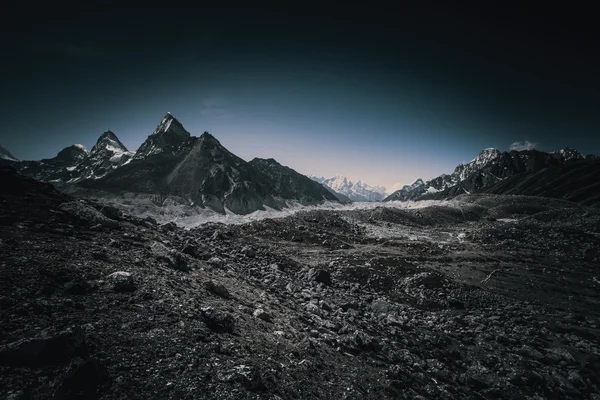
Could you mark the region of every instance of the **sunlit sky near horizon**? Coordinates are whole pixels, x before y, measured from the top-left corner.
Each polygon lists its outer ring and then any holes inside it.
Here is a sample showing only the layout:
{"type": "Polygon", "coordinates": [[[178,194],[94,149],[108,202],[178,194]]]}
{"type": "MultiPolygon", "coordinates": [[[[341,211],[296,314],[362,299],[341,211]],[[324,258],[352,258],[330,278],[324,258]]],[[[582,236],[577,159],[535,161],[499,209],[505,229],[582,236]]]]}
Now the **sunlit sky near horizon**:
{"type": "Polygon", "coordinates": [[[328,177],[339,174],[374,185],[393,187],[451,172],[458,163],[470,161],[484,148],[493,147],[506,151],[515,142],[528,142],[540,150],[553,151],[567,146],[586,153],[600,153],[600,105],[599,58],[596,45],[589,35],[594,20],[583,11],[571,13],[562,9],[532,9],[460,8],[447,4],[376,10],[349,6],[342,10],[279,9],[275,10],[113,10],[108,2],[94,2],[92,6],[73,7],[67,11],[49,9],[9,27],[9,35],[2,38],[3,53],[13,61],[3,65],[0,144],[21,159],[49,158],[71,143],[82,143],[90,149],[103,131],[111,128],[128,148],[135,151],[169,110],[195,136],[209,130],[226,148],[244,159],[272,158],[302,173],[328,177]]]}

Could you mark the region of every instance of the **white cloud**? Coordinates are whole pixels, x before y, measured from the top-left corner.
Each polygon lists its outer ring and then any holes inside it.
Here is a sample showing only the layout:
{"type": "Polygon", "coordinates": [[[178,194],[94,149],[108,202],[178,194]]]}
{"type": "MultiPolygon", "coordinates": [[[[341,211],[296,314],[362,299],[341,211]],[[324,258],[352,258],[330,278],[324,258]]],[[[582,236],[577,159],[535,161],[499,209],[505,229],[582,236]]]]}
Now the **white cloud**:
{"type": "Polygon", "coordinates": [[[533,143],[526,140],[527,141],[521,142],[514,142],[510,145],[509,150],[511,151],[515,150],[516,151],[533,150],[537,147],[537,143],[533,143]]]}

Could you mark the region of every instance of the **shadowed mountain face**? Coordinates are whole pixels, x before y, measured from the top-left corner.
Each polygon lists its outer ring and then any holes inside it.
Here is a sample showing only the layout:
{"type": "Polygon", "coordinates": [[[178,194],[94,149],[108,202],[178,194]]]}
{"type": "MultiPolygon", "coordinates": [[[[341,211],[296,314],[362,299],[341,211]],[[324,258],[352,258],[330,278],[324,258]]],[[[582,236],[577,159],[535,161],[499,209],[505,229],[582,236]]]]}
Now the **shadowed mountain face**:
{"type": "Polygon", "coordinates": [[[8,163],[19,171],[22,174],[41,181],[56,182],[67,181],[73,178],[74,174],[73,172],[80,163],[87,157],[88,153],[86,149],[81,145],[72,145],[61,150],[56,157],[34,161],[27,161],[13,162],[8,163]]]}
{"type": "MultiPolygon", "coordinates": [[[[387,197],[384,201],[403,200],[441,199],[467,193],[487,192],[487,188],[497,187],[495,193],[509,193],[513,189],[514,194],[524,194],[529,193],[544,196],[567,198],[574,192],[582,190],[587,194],[594,187],[591,182],[584,181],[588,173],[583,173],[583,177],[567,186],[565,185],[548,190],[548,187],[541,189],[530,179],[525,186],[522,180],[544,170],[544,176],[546,181],[560,180],[569,170],[582,168],[587,170],[585,160],[595,160],[593,156],[584,157],[576,151],[567,148],[557,152],[547,153],[534,150],[503,152],[493,149],[485,149],[472,162],[465,164],[459,164],[451,175],[442,175],[427,182],[419,180],[412,185],[406,186],[387,197]],[[577,167],[576,162],[582,162],[581,166],[577,167]]],[[[571,172],[571,178],[578,172],[571,172]]]]}
{"type": "Polygon", "coordinates": [[[140,147],[137,151],[134,158],[137,159],[144,159],[152,155],[160,153],[167,149],[171,149],[184,142],[191,137],[190,133],[186,131],[181,123],[171,114],[167,113],[155,130],[140,147]]]}
{"type": "Polygon", "coordinates": [[[249,162],[249,164],[270,178],[274,184],[273,191],[275,195],[284,199],[297,199],[301,202],[307,204],[318,202],[323,200],[338,201],[338,197],[322,185],[288,167],[282,165],[273,159],[265,159],[255,158],[249,162]]]}
{"type": "Polygon", "coordinates": [[[144,193],[162,196],[177,196],[195,205],[207,207],[224,214],[226,208],[235,213],[243,214],[262,208],[263,204],[276,208],[277,204],[269,192],[270,184],[268,178],[253,168],[246,162],[228,151],[211,135],[206,132],[198,138],[193,136],[183,142],[168,144],[160,136],[150,136],[140,149],[153,149],[143,158],[136,157],[129,163],[103,178],[95,181],[85,181],[80,184],[88,188],[144,193]],[[158,143],[162,143],[159,152],[157,147],[151,147],[158,143]]]}
{"type": "Polygon", "coordinates": [[[279,210],[285,204],[285,200],[295,200],[307,204],[329,200],[338,200],[320,185],[286,167],[274,162],[256,161],[249,163],[236,156],[223,147],[217,139],[207,132],[198,137],[190,137],[183,141],[174,140],[170,145],[162,136],[168,136],[179,139],[183,137],[180,133],[169,133],[173,123],[168,126],[168,114],[152,136],[142,145],[141,149],[150,149],[145,157],[134,157],[132,161],[99,180],[88,180],[81,183],[82,187],[111,191],[145,193],[163,198],[175,196],[189,204],[208,208],[223,213],[228,210],[240,215],[263,209],[265,205],[279,210]]]}
{"type": "Polygon", "coordinates": [[[514,176],[501,181],[494,185],[482,188],[481,193],[505,194],[540,196],[565,199],[586,205],[600,205],[600,158],[581,160],[574,160],[567,163],[545,168],[525,174],[514,176]]]}

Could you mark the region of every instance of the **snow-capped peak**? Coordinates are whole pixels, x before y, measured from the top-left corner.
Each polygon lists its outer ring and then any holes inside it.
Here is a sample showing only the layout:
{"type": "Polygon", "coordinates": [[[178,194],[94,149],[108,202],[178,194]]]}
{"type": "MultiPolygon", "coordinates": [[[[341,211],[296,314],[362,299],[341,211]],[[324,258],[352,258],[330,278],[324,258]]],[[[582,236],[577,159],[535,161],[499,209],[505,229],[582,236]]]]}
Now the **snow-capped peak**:
{"type": "Polygon", "coordinates": [[[126,153],[130,153],[128,149],[123,145],[114,132],[107,130],[100,136],[95,145],[92,149],[91,154],[95,154],[99,152],[104,150],[109,151],[119,156],[126,153]]]}
{"type": "Polygon", "coordinates": [[[180,122],[168,111],[154,131],[152,135],[157,135],[168,132],[183,136],[187,138],[191,135],[185,130],[180,122]]]}
{"type": "Polygon", "coordinates": [[[18,162],[19,160],[15,157],[6,149],[1,146],[0,147],[0,159],[2,159],[10,161],[18,162]]]}
{"type": "Polygon", "coordinates": [[[569,147],[565,147],[565,148],[558,151],[555,151],[551,153],[553,156],[562,159],[566,161],[574,159],[582,159],[585,157],[575,149],[570,149],[569,147]]]}
{"type": "Polygon", "coordinates": [[[362,182],[362,181],[353,182],[343,175],[338,174],[332,178],[319,180],[320,179],[311,178],[329,187],[338,193],[348,197],[353,201],[378,201],[382,200],[386,193],[385,187],[379,186],[372,186],[362,182]]]}
{"type": "Polygon", "coordinates": [[[186,131],[182,124],[168,111],[154,131],[139,148],[134,157],[136,159],[143,159],[156,154],[162,153],[165,149],[177,146],[191,137],[190,133],[186,131]]]}

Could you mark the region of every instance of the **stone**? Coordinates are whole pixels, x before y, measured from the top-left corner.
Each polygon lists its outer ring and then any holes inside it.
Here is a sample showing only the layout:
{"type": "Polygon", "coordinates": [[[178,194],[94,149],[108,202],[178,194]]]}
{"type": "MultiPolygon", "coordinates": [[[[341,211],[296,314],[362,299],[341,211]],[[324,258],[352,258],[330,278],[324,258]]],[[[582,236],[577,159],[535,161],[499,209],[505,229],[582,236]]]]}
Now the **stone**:
{"type": "Polygon", "coordinates": [[[321,283],[327,286],[331,286],[332,285],[331,274],[327,271],[320,269],[315,269],[313,268],[309,270],[308,275],[308,280],[310,281],[314,281],[318,283],[321,283]]]}
{"type": "Polygon", "coordinates": [[[113,291],[122,293],[127,292],[132,292],[136,290],[136,286],[133,277],[131,273],[124,271],[117,271],[107,276],[107,279],[111,282],[113,291]]]}
{"type": "Polygon", "coordinates": [[[230,314],[225,312],[217,311],[211,307],[207,307],[201,309],[204,321],[207,327],[211,330],[217,333],[232,333],[235,328],[235,321],[234,316],[230,314]]]}
{"type": "Polygon", "coordinates": [[[208,264],[213,265],[211,266],[222,267],[224,264],[224,262],[221,258],[217,257],[211,257],[208,261],[207,260],[208,264]]]}
{"type": "Polygon", "coordinates": [[[100,386],[104,383],[108,381],[109,377],[107,370],[98,360],[94,358],[83,360],[79,357],[72,360],[61,380],[59,385],[54,394],[54,399],[59,400],[82,399],[92,399],[98,397],[97,392],[100,386]]]}
{"type": "Polygon", "coordinates": [[[9,345],[8,348],[0,352],[0,364],[24,367],[38,367],[57,364],[65,362],[76,356],[83,356],[87,354],[88,350],[84,335],[78,331],[65,331],[53,336],[48,337],[31,339],[17,344],[9,345]]]}
{"type": "Polygon", "coordinates": [[[272,320],[272,318],[270,314],[263,309],[262,308],[258,308],[253,312],[253,316],[262,320],[266,322],[271,322],[272,320]]]}
{"type": "Polygon", "coordinates": [[[210,280],[206,282],[205,281],[204,287],[210,292],[222,297],[226,299],[230,299],[232,297],[231,296],[228,290],[224,285],[213,282],[215,281],[210,280]]]}

